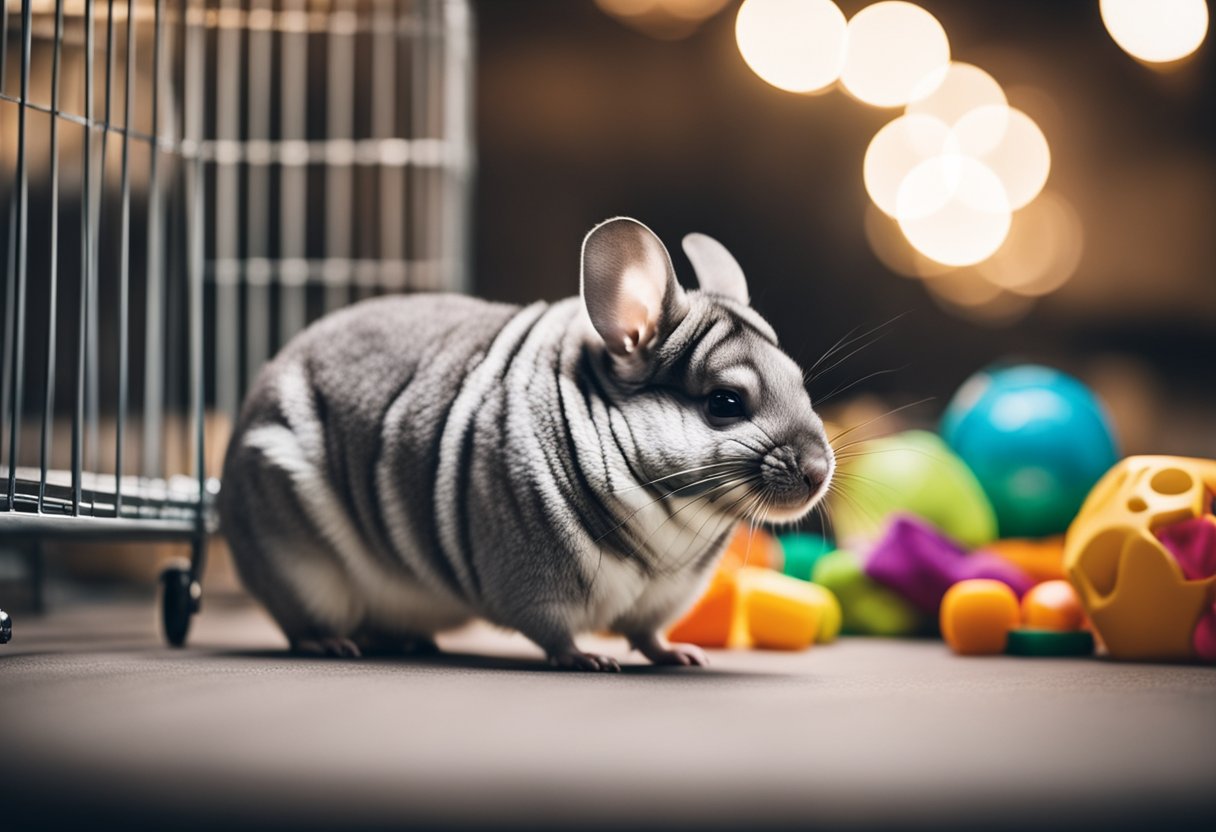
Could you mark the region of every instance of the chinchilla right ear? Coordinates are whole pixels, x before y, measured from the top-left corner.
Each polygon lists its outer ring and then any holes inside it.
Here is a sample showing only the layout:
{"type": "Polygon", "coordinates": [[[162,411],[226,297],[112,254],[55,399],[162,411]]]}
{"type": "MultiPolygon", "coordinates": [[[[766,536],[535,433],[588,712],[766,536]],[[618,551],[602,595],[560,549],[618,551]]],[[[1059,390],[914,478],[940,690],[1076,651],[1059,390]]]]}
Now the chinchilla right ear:
{"type": "Polygon", "coordinates": [[[640,369],[653,349],[688,313],[688,301],[677,280],[668,251],[654,233],[642,223],[630,218],[618,217],[599,224],[588,233],[582,246],[581,291],[585,307],[592,323],[618,367],[640,369]]]}
{"type": "Polygon", "coordinates": [[[746,279],[742,269],[731,253],[717,240],[704,234],[692,233],[683,238],[682,246],[696,273],[700,287],[704,291],[726,297],[744,305],[749,305],[749,293],[746,279]]]}

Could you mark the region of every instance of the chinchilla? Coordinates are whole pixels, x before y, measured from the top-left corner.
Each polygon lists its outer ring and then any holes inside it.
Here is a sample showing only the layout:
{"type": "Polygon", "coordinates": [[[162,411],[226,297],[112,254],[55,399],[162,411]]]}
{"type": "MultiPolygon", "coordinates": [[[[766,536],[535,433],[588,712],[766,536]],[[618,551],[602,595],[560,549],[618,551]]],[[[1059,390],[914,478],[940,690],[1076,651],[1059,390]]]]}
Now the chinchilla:
{"type": "Polygon", "coordinates": [[[683,290],[664,245],[645,225],[620,217],[595,226],[582,243],[581,297],[520,307],[443,294],[384,297],[360,303],[321,319],[290,342],[261,372],[246,400],[227,453],[220,504],[223,526],[245,585],[268,609],[294,648],[340,654],[434,648],[433,634],[478,617],[525,634],[557,665],[592,670],[618,670],[615,659],[580,651],[574,639],[578,633],[612,631],[656,664],[704,664],[704,654],[694,646],[665,644],[658,634],[698,596],[739,520],[793,521],[808,512],[827,490],[835,460],[796,363],[781,350],[771,326],[751,308],[742,268],[719,242],[696,233],[682,241],[701,289],[683,290]]]}

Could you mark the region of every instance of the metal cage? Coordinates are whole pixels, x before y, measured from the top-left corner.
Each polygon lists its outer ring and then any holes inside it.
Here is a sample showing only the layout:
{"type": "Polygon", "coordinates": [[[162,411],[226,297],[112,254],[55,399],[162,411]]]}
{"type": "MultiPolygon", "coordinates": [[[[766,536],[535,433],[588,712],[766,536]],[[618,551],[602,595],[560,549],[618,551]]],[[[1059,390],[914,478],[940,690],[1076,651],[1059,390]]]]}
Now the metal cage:
{"type": "Polygon", "coordinates": [[[471,19],[466,0],[6,0],[0,46],[0,264],[4,272],[0,442],[0,540],[37,542],[52,537],[189,541],[193,558],[163,575],[165,637],[181,645],[197,603],[217,481],[208,478],[209,449],[223,444],[245,390],[265,360],[312,319],[358,299],[383,292],[466,288],[471,150],[471,19]]]}

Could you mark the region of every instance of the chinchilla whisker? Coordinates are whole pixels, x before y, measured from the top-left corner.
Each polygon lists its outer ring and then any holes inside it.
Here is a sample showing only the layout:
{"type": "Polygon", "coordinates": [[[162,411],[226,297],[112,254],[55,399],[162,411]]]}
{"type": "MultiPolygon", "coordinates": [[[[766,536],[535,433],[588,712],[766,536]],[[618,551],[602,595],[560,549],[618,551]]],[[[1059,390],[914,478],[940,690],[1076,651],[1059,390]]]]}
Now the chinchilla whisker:
{"type": "MultiPolygon", "coordinates": [[[[890,453],[912,453],[920,455],[931,460],[940,461],[941,456],[918,448],[899,446],[901,447],[883,448],[872,450],[863,450],[844,454],[843,459],[853,459],[877,454],[890,453]]],[[[852,447],[861,444],[867,440],[857,440],[846,444],[845,448],[852,447]]],[[[837,453],[837,458],[840,459],[841,455],[837,453]]]]}
{"type": "Polygon", "coordinates": [[[721,479],[737,476],[740,472],[737,468],[723,471],[715,471],[687,484],[663,492],[653,500],[637,509],[640,511],[666,498],[677,494],[688,489],[708,484],[721,479]]]}
{"type": "Polygon", "coordinates": [[[744,567],[749,564],[751,547],[753,542],[756,528],[756,517],[754,513],[755,507],[758,503],[749,504],[748,510],[744,513],[749,516],[748,522],[749,526],[748,540],[743,563],[744,567]]]}
{"type": "Polygon", "coordinates": [[[889,332],[879,332],[907,315],[907,310],[861,334],[834,349],[844,349],[877,333],[877,336],[855,348],[817,373],[813,373],[815,367],[810,370],[813,374],[809,381],[811,382],[830,371],[861,351],[873,345],[886,336],[889,332]]]}
{"type": "Polygon", "coordinates": [[[908,409],[917,406],[933,401],[935,397],[930,396],[892,409],[887,411],[859,424],[846,429],[830,438],[829,443],[835,447],[834,443],[841,438],[855,431],[865,427],[881,419],[891,416],[908,409]]]}
{"type": "Polygon", "coordinates": [[[680,476],[705,470],[725,467],[738,464],[745,460],[734,460],[732,459],[686,469],[665,475],[644,483],[640,483],[620,489],[614,489],[611,493],[623,493],[656,484],[665,480],[680,476]]]}
{"type": "Polygon", "coordinates": [[[682,486],[662,492],[656,500],[651,501],[650,506],[660,500],[677,494],[687,489],[709,484],[722,479],[740,475],[740,468],[733,468],[723,471],[715,472],[707,475],[691,483],[686,484],[682,486]]]}
{"type": "Polygon", "coordinates": [[[752,517],[754,527],[761,525],[759,518],[759,514],[768,503],[769,497],[767,490],[763,490],[758,494],[758,498],[754,506],[749,507],[749,512],[752,517]]]}
{"type": "Polygon", "coordinates": [[[826,500],[821,500],[815,508],[820,520],[822,530],[832,539],[836,538],[835,530],[826,500]]]}
{"type": "Polygon", "coordinates": [[[618,523],[598,537],[593,542],[598,543],[633,519],[636,515],[650,507],[684,490],[709,483],[720,479],[738,476],[738,472],[728,472],[717,474],[712,474],[693,482],[667,492],[659,496],[636,509],[618,523]]]}
{"type": "Polygon", "coordinates": [[[733,437],[727,437],[727,441],[733,442],[740,445],[750,451],[758,455],[762,456],[766,454],[767,450],[763,448],[754,447],[740,439],[733,437]]]}
{"type": "Polygon", "coordinates": [[[775,448],[781,445],[783,443],[777,442],[759,423],[753,423],[753,426],[771,443],[771,447],[775,448]]]}
{"type": "Polygon", "coordinates": [[[726,471],[709,474],[694,482],[682,487],[665,492],[664,497],[669,496],[690,487],[708,484],[723,479],[742,475],[745,471],[739,466],[726,471]]]}
{"type": "Polygon", "coordinates": [[[845,503],[849,510],[855,513],[868,523],[875,524],[880,520],[878,513],[844,488],[833,483],[829,488],[829,493],[833,494],[839,498],[845,503]]]}
{"type": "Polygon", "coordinates": [[[828,373],[862,351],[872,346],[882,340],[888,333],[884,332],[879,334],[867,342],[861,344],[812,375],[809,383],[813,383],[819,378],[828,373]]]}
{"type": "Polygon", "coordinates": [[[809,374],[814,372],[817,367],[824,361],[828,359],[840,349],[846,347],[847,343],[851,343],[850,339],[860,328],[860,324],[852,328],[840,338],[811,365],[803,374],[805,380],[809,381],[809,374]]]}
{"type": "Polygon", "coordinates": [[[899,367],[883,369],[865,375],[849,383],[837,387],[824,396],[819,398],[815,402],[816,405],[820,405],[838,395],[864,382],[880,376],[901,372],[909,368],[912,364],[906,364],[899,367]]]}
{"type": "Polygon", "coordinates": [[[758,474],[725,483],[715,486],[699,497],[674,512],[655,528],[649,531],[642,542],[643,547],[665,526],[667,522],[691,506],[699,504],[697,512],[692,519],[692,523],[700,513],[708,508],[710,512],[690,541],[680,553],[681,562],[688,549],[700,538],[700,534],[706,524],[717,514],[722,513],[713,511],[713,504],[716,497],[715,492],[728,493],[735,488],[749,483],[759,478],[758,474]]]}
{"type": "Polygon", "coordinates": [[[704,505],[712,505],[717,492],[724,494],[748,481],[752,477],[742,478],[736,478],[713,486],[704,493],[673,512],[658,526],[648,534],[647,539],[657,532],[669,521],[691,506],[703,500],[705,501],[704,505]]]}
{"type": "MultiPolygon", "coordinates": [[[[898,495],[899,491],[889,484],[867,477],[847,471],[837,471],[835,475],[841,477],[846,483],[862,484],[884,489],[889,495],[898,495]]],[[[840,486],[843,488],[844,484],[840,486]]]]}
{"type": "MultiPolygon", "coordinates": [[[[755,488],[750,486],[745,492],[733,501],[720,512],[716,513],[711,512],[701,524],[690,541],[681,552],[679,561],[672,571],[676,573],[685,568],[692,559],[685,556],[694,543],[705,540],[703,536],[704,527],[716,516],[723,516],[728,515],[742,502],[752,497],[756,492],[755,488]]],[[[755,476],[739,484],[741,485],[758,480],[760,476],[755,476]]]]}

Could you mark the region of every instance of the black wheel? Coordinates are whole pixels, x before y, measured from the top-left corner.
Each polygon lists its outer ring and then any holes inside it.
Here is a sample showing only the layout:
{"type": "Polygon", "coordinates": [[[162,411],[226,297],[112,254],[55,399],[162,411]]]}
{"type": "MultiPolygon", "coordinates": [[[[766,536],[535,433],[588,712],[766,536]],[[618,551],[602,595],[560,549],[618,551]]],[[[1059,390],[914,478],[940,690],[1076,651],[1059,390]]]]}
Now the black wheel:
{"type": "Polygon", "coordinates": [[[197,606],[198,586],[193,580],[188,566],[176,563],[165,568],[161,573],[162,595],[162,624],[166,640],[171,646],[178,647],[183,646],[186,640],[192,616],[197,606]]]}
{"type": "Polygon", "coordinates": [[[0,644],[8,643],[11,639],[12,633],[12,621],[8,614],[4,611],[0,609],[0,644]]]}

